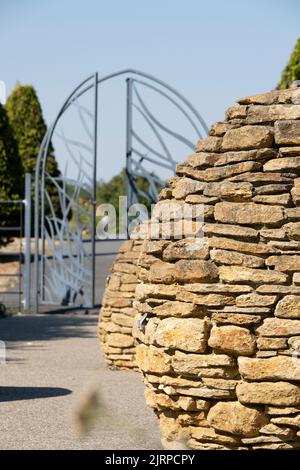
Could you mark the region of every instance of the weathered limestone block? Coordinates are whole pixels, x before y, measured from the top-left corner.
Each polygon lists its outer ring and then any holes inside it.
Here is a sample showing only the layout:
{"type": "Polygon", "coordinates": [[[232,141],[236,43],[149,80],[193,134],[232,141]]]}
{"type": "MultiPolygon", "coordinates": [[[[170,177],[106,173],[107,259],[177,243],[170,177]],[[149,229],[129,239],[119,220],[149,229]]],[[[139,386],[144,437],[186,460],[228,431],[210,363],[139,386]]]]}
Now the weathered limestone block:
{"type": "Polygon", "coordinates": [[[184,351],[204,353],[207,347],[207,342],[210,326],[209,321],[194,318],[188,319],[166,318],[159,323],[153,337],[154,342],[158,345],[166,348],[183,350],[184,351]]]}
{"type": "MultiPolygon", "coordinates": [[[[274,253],[275,249],[272,247],[264,244],[250,243],[242,241],[230,239],[231,238],[216,237],[212,237],[207,240],[208,244],[211,248],[218,248],[227,250],[231,250],[239,252],[252,254],[255,255],[261,255],[274,253]]],[[[237,232],[238,234],[238,229],[237,232]]]]}
{"type": "Polygon", "coordinates": [[[292,184],[294,179],[298,175],[289,173],[283,173],[261,172],[253,173],[247,172],[249,173],[244,173],[230,178],[230,181],[239,182],[246,181],[254,185],[258,185],[261,184],[265,185],[274,184],[292,184]]]}
{"type": "Polygon", "coordinates": [[[236,300],[236,305],[242,307],[253,307],[251,306],[258,307],[270,306],[274,305],[277,300],[278,297],[274,295],[261,295],[251,292],[253,293],[248,294],[244,294],[237,297],[236,300]]]}
{"type": "Polygon", "coordinates": [[[133,326],[133,317],[127,315],[122,313],[112,313],[111,318],[112,322],[118,325],[130,328],[133,326]]]}
{"type": "Polygon", "coordinates": [[[171,371],[171,357],[163,351],[163,349],[151,346],[147,347],[142,344],[138,344],[136,347],[136,362],[138,366],[141,370],[146,372],[167,373],[171,371]]]}
{"type": "Polygon", "coordinates": [[[244,173],[254,171],[259,171],[262,167],[261,163],[257,162],[250,161],[242,162],[230,165],[210,168],[203,170],[198,170],[184,164],[177,165],[176,170],[177,174],[187,176],[192,178],[202,180],[205,182],[212,182],[220,180],[244,173]]]}
{"type": "Polygon", "coordinates": [[[263,105],[251,106],[247,109],[246,117],[247,115],[247,121],[249,124],[255,123],[255,124],[259,123],[270,122],[279,120],[298,119],[300,118],[300,106],[292,104],[278,104],[274,105],[268,106],[263,105]]]}
{"type": "Polygon", "coordinates": [[[300,413],[300,407],[281,407],[271,406],[267,406],[266,409],[266,413],[271,416],[286,415],[292,415],[298,413],[300,413]]]}
{"type": "Polygon", "coordinates": [[[300,168],[300,157],[287,157],[283,158],[278,158],[273,160],[269,160],[263,167],[264,171],[268,172],[269,171],[280,171],[299,170],[300,168]]]}
{"type": "Polygon", "coordinates": [[[210,442],[229,445],[239,445],[240,441],[240,440],[233,437],[217,433],[214,429],[205,427],[193,427],[192,429],[191,436],[198,441],[205,443],[209,443],[210,442]]]}
{"type": "Polygon", "coordinates": [[[296,187],[292,189],[291,192],[292,199],[294,204],[297,206],[300,204],[300,188],[298,187],[296,187]]]}
{"type": "Polygon", "coordinates": [[[222,202],[216,204],[214,215],[216,220],[222,222],[232,224],[251,225],[255,225],[259,224],[264,225],[277,224],[284,221],[284,213],[282,207],[261,204],[249,203],[234,203],[222,202]]]}
{"type": "Polygon", "coordinates": [[[292,221],[293,220],[294,220],[298,221],[300,218],[300,209],[298,208],[287,208],[289,209],[285,209],[285,213],[287,218],[292,221]]]}
{"type": "Polygon", "coordinates": [[[261,240],[265,241],[272,240],[282,240],[286,238],[286,233],[284,229],[282,228],[280,229],[261,229],[260,232],[261,236],[261,240]]]}
{"type": "Polygon", "coordinates": [[[247,125],[236,129],[232,129],[227,131],[223,138],[222,147],[223,151],[251,149],[255,149],[267,147],[272,147],[274,137],[272,128],[267,126],[251,126],[247,125]]]}
{"type": "Polygon", "coordinates": [[[235,119],[243,119],[247,117],[247,111],[248,107],[246,106],[240,105],[236,105],[227,109],[225,116],[226,121],[232,120],[235,119]]]}
{"type": "Polygon", "coordinates": [[[169,411],[165,411],[160,414],[160,430],[161,438],[163,446],[167,449],[173,449],[172,444],[175,445],[175,449],[181,448],[186,448],[186,441],[191,437],[191,432],[188,426],[182,426],[175,417],[172,416],[169,411]]]}
{"type": "Polygon", "coordinates": [[[299,318],[300,320],[300,294],[299,296],[293,295],[287,295],[281,300],[280,300],[276,306],[274,315],[281,318],[299,318]]]}
{"type": "Polygon", "coordinates": [[[143,246],[143,251],[145,254],[154,255],[161,255],[164,249],[168,246],[170,242],[167,240],[156,240],[148,241],[150,240],[145,240],[143,246]]]}
{"type": "Polygon", "coordinates": [[[280,382],[243,382],[238,385],[236,389],[238,400],[243,404],[269,405],[284,406],[292,406],[300,404],[300,386],[287,382],[278,381],[280,382]]]}
{"type": "Polygon", "coordinates": [[[227,326],[215,327],[212,328],[208,342],[209,346],[213,348],[215,351],[230,354],[234,356],[243,356],[252,355],[254,352],[256,347],[256,343],[254,338],[251,334],[247,328],[243,328],[236,326],[231,326],[227,326]]]}
{"type": "Polygon", "coordinates": [[[221,224],[205,223],[203,227],[203,232],[206,234],[219,235],[231,237],[236,238],[242,238],[248,240],[256,240],[258,236],[258,231],[252,228],[227,224],[221,224]]]}
{"type": "Polygon", "coordinates": [[[296,415],[298,416],[288,417],[284,417],[272,418],[272,423],[280,425],[292,426],[295,427],[300,428],[300,414],[296,415]]]}
{"type": "Polygon", "coordinates": [[[268,350],[266,351],[272,350],[285,349],[287,346],[287,339],[285,338],[277,338],[259,337],[257,340],[257,346],[259,350],[268,350]]]}
{"type": "Polygon", "coordinates": [[[293,283],[297,285],[298,287],[300,284],[300,273],[294,273],[293,276],[293,283]]]}
{"type": "Polygon", "coordinates": [[[249,327],[254,325],[258,325],[261,321],[261,317],[257,315],[251,315],[243,313],[243,314],[236,313],[218,312],[213,312],[211,317],[214,322],[218,325],[219,324],[231,324],[239,326],[247,326],[249,327]]]}
{"type": "Polygon", "coordinates": [[[146,388],[145,391],[146,404],[150,407],[157,409],[170,409],[175,410],[196,411],[197,409],[196,400],[190,397],[171,397],[164,393],[158,393],[154,391],[149,388],[146,388]]]}
{"type": "Polygon", "coordinates": [[[201,306],[196,305],[191,302],[182,301],[184,302],[176,301],[166,301],[159,305],[147,310],[149,310],[153,313],[159,317],[185,317],[196,316],[201,315],[206,312],[206,309],[201,306]]]}
{"type": "Polygon", "coordinates": [[[205,184],[196,180],[189,178],[181,178],[181,179],[177,181],[172,191],[172,195],[177,199],[184,199],[187,195],[196,193],[201,192],[203,191],[205,184]]]}
{"type": "Polygon", "coordinates": [[[218,152],[221,148],[222,142],[222,138],[218,137],[210,136],[206,138],[199,140],[196,145],[196,152],[218,152]]]}
{"type": "Polygon", "coordinates": [[[176,295],[176,289],[172,286],[167,285],[163,284],[143,284],[141,283],[136,286],[135,299],[141,301],[145,300],[150,297],[151,298],[171,299],[175,299],[176,295]]]}
{"type": "MultiPolygon", "coordinates": [[[[204,355],[190,354],[186,354],[177,350],[172,358],[172,366],[175,372],[184,375],[200,375],[204,369],[208,369],[208,375],[202,375],[208,377],[220,377],[218,369],[221,368],[229,368],[233,369],[236,365],[236,361],[231,357],[227,355],[221,354],[210,354],[204,355]],[[216,375],[213,375],[214,368],[216,368],[216,375]]],[[[226,375],[226,369],[225,371],[225,377],[226,375]]]]}
{"type": "Polygon", "coordinates": [[[270,423],[259,430],[260,434],[271,435],[281,437],[284,439],[290,440],[294,438],[295,436],[295,432],[291,429],[287,427],[277,426],[276,424],[270,423]]]}
{"type": "Polygon", "coordinates": [[[267,184],[265,185],[259,186],[255,188],[255,194],[258,195],[273,195],[281,194],[285,192],[290,191],[292,187],[292,184],[267,184]]]}
{"type": "Polygon", "coordinates": [[[185,163],[190,166],[194,168],[201,169],[213,166],[222,166],[245,161],[257,161],[264,160],[270,158],[275,158],[277,155],[277,150],[269,148],[264,148],[262,149],[252,150],[222,153],[212,153],[202,152],[193,154],[188,157],[185,163]]]}
{"type": "Polygon", "coordinates": [[[113,333],[108,336],[107,343],[111,346],[123,348],[127,348],[134,345],[134,341],[131,335],[127,335],[119,333],[113,333]]]}
{"type": "Polygon", "coordinates": [[[209,251],[208,244],[204,243],[204,239],[200,238],[187,238],[185,239],[179,240],[169,244],[164,250],[162,256],[163,259],[169,261],[174,261],[182,259],[209,259],[209,251]]]}
{"type": "Polygon", "coordinates": [[[188,195],[185,200],[186,203],[198,205],[211,205],[215,203],[220,199],[216,197],[208,197],[203,195],[199,195],[197,194],[195,195],[188,195]]]}
{"type": "Polygon", "coordinates": [[[219,158],[222,158],[222,154],[218,153],[202,152],[198,152],[200,153],[196,153],[192,154],[186,159],[185,164],[194,168],[200,169],[204,169],[215,165],[219,158]]]}
{"type": "Polygon", "coordinates": [[[195,295],[194,293],[184,292],[182,290],[177,293],[176,298],[179,300],[192,302],[200,307],[220,307],[228,305],[234,305],[235,301],[234,297],[229,295],[216,294],[212,293],[204,295],[195,295]]]}
{"type": "Polygon", "coordinates": [[[295,103],[299,104],[300,94],[300,90],[296,88],[296,89],[291,88],[286,90],[275,90],[270,92],[259,94],[252,96],[245,97],[236,101],[240,104],[270,105],[277,104],[288,104],[295,103]]]}
{"type": "Polygon", "coordinates": [[[275,139],[275,143],[281,145],[300,145],[300,121],[294,120],[296,121],[290,120],[284,120],[275,122],[274,129],[275,139]]]}
{"type": "Polygon", "coordinates": [[[215,197],[219,197],[235,201],[249,200],[252,196],[253,190],[253,185],[250,183],[245,183],[224,182],[220,183],[209,183],[204,187],[203,194],[206,196],[215,197]]]}
{"type": "Polygon", "coordinates": [[[209,131],[209,135],[222,136],[223,136],[228,129],[231,128],[231,125],[227,123],[223,122],[215,122],[211,127],[209,131]]]}
{"type": "Polygon", "coordinates": [[[169,263],[165,263],[158,261],[151,265],[149,271],[148,278],[151,283],[163,283],[170,284],[176,282],[196,282],[200,281],[204,282],[217,280],[218,276],[218,271],[215,265],[211,261],[195,260],[186,260],[182,259],[173,264],[169,263]]]}
{"type": "Polygon", "coordinates": [[[226,293],[229,294],[234,294],[232,293],[238,294],[247,293],[252,291],[252,287],[245,285],[227,285],[219,283],[203,284],[205,283],[194,283],[190,284],[186,284],[182,286],[184,290],[195,293],[201,294],[203,293],[216,292],[220,294],[226,293]]]}
{"type": "Polygon", "coordinates": [[[272,205],[278,205],[287,206],[291,203],[291,198],[290,194],[285,193],[287,194],[281,194],[269,195],[271,194],[265,195],[258,195],[252,198],[255,203],[269,204],[272,205]]]}
{"type": "Polygon", "coordinates": [[[300,321],[291,319],[270,318],[266,318],[263,323],[256,331],[259,335],[270,337],[289,337],[297,335],[300,335],[300,321]]]}
{"type": "Polygon", "coordinates": [[[163,387],[164,392],[170,395],[185,395],[193,397],[198,397],[202,399],[211,399],[215,398],[224,399],[232,398],[236,395],[231,390],[215,389],[210,387],[200,386],[195,388],[185,387],[180,387],[175,386],[171,387],[163,387]]]}
{"type": "Polygon", "coordinates": [[[269,294],[300,294],[300,290],[298,286],[290,285],[262,285],[256,288],[258,293],[269,294]]]}
{"type": "Polygon", "coordinates": [[[219,273],[220,279],[224,282],[251,282],[259,284],[266,283],[285,283],[287,280],[287,275],[283,273],[271,270],[269,271],[261,269],[256,269],[246,268],[234,266],[220,266],[219,269],[219,273]]]}
{"type": "Polygon", "coordinates": [[[211,258],[216,264],[233,265],[238,265],[253,268],[261,268],[264,264],[264,259],[254,256],[240,253],[232,251],[213,249],[210,253],[211,258]]]}
{"type": "Polygon", "coordinates": [[[268,422],[267,416],[260,411],[243,405],[238,402],[219,402],[211,408],[208,414],[207,419],[209,423],[215,430],[225,432],[239,436],[246,437],[250,437],[257,436],[261,428],[263,428],[268,422]]]}
{"type": "MultiPolygon", "coordinates": [[[[287,147],[280,147],[279,149],[280,155],[285,156],[296,156],[300,155],[300,147],[298,146],[289,146],[287,147]]],[[[295,185],[297,183],[296,179],[295,181],[295,185]]]]}
{"type": "MultiPolygon", "coordinates": [[[[292,336],[287,340],[290,348],[295,350],[296,351],[300,352],[300,336],[292,336]]],[[[299,354],[298,358],[300,356],[299,354]]]]}
{"type": "Polygon", "coordinates": [[[276,356],[270,358],[262,359],[241,357],[238,359],[239,371],[242,377],[247,380],[275,380],[273,379],[282,380],[300,381],[300,359],[281,356],[276,356]]]}

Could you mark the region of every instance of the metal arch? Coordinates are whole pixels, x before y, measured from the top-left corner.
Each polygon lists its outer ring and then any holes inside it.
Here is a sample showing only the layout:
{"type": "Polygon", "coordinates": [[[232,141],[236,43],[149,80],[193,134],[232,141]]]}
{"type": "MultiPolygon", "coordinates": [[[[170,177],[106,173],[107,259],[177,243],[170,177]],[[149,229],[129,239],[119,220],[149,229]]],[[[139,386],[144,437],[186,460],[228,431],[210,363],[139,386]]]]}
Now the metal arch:
{"type": "MultiPolygon", "coordinates": [[[[157,119],[148,108],[140,96],[135,84],[145,86],[159,93],[176,106],[190,123],[200,139],[202,134],[197,125],[200,125],[206,135],[208,131],[206,123],[191,103],[173,87],[152,75],[135,69],[125,69],[99,78],[97,73],[89,76],[78,85],[74,89],[63,103],[56,117],[46,133],[42,142],[38,156],[36,166],[35,191],[35,227],[34,231],[36,243],[35,255],[36,309],[38,311],[40,285],[39,270],[39,234],[41,234],[42,245],[41,262],[42,272],[44,268],[44,261],[49,263],[45,256],[45,238],[49,238],[49,234],[45,233],[45,199],[49,204],[48,196],[44,191],[46,178],[50,179],[46,173],[46,167],[49,147],[59,120],[70,106],[75,104],[78,108],[80,114],[80,106],[77,100],[88,91],[94,89],[94,109],[91,115],[94,121],[93,133],[89,133],[88,127],[86,130],[93,142],[92,201],[93,205],[92,216],[92,289],[93,297],[90,304],[94,305],[95,279],[95,221],[97,158],[97,142],[98,86],[111,79],[124,75],[134,75],[150,81],[151,83],[136,78],[127,78],[127,125],[126,148],[126,168],[128,205],[138,200],[138,195],[147,196],[144,192],[139,190],[135,184],[135,177],[142,176],[149,182],[149,199],[152,203],[156,197],[156,184],[160,183],[159,177],[153,178],[143,165],[144,160],[166,168],[174,168],[176,163],[173,159],[156,127],[190,147],[190,141],[169,129],[157,119]],[[151,148],[135,133],[132,123],[132,117],[134,108],[138,111],[150,128],[160,144],[166,157],[151,148]],[[132,145],[133,139],[140,142],[146,149],[148,153],[144,154],[132,145]],[[134,103],[134,94],[138,100],[138,105],[134,103]],[[149,157],[148,152],[152,153],[156,158],[149,157]],[[185,105],[192,116],[185,110],[185,105]],[[165,160],[165,162],[157,160],[157,158],[165,160]],[[41,203],[41,217],[40,214],[40,201],[41,203]],[[165,91],[163,91],[158,87],[162,87],[165,91]],[[166,91],[171,93],[171,97],[166,91]],[[139,159],[134,160],[135,156],[139,159]]],[[[63,197],[65,205],[66,195],[61,195],[59,189],[59,196],[61,203],[63,197]]],[[[66,183],[62,178],[58,178],[64,188],[66,183]]],[[[80,173],[85,171],[76,162],[80,173]]],[[[51,180],[54,185],[59,186],[58,181],[51,180]]],[[[59,226],[54,213],[54,223],[59,226]]],[[[81,154],[79,164],[82,164],[81,154]]],[[[67,139],[69,143],[75,143],[67,139]]],[[[81,114],[80,119],[84,119],[81,114]]],[[[86,123],[82,122],[83,127],[86,123]]],[[[80,269],[84,270],[82,265],[80,269]]]]}

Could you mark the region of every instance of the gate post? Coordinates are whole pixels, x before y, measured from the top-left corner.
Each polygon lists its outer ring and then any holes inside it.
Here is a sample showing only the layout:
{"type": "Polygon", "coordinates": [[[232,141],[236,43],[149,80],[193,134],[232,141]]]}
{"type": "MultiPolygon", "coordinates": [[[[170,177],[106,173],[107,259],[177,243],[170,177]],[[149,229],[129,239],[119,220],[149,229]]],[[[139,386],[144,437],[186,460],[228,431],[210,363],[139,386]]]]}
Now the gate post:
{"type": "Polygon", "coordinates": [[[31,279],[31,174],[26,172],[25,179],[25,197],[24,201],[25,209],[25,260],[23,277],[24,305],[24,310],[26,311],[30,310],[30,301],[31,279]]]}
{"type": "Polygon", "coordinates": [[[92,256],[92,284],[91,307],[94,308],[95,306],[95,272],[96,264],[95,260],[96,252],[95,240],[96,222],[96,207],[97,203],[96,198],[97,194],[97,146],[98,124],[98,73],[96,72],[94,76],[94,124],[93,147],[93,176],[92,199],[92,231],[91,238],[92,248],[91,252],[92,256]]]}
{"type": "MultiPolygon", "coordinates": [[[[132,164],[131,160],[132,154],[132,79],[127,77],[126,82],[127,86],[126,113],[126,183],[127,205],[127,216],[126,220],[128,225],[128,210],[133,203],[133,191],[132,182],[130,178],[132,171],[132,164]]],[[[127,227],[127,235],[128,233],[128,226],[127,227]]]]}

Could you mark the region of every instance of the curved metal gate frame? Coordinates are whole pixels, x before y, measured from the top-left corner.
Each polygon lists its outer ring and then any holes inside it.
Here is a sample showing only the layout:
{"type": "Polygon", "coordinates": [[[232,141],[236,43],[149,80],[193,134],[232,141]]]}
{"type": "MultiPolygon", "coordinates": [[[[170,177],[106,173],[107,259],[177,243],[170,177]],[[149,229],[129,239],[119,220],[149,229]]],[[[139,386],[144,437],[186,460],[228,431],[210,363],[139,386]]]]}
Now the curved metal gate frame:
{"type": "Polygon", "coordinates": [[[143,197],[154,203],[157,197],[157,185],[164,183],[158,176],[148,171],[143,162],[149,162],[159,167],[174,171],[176,164],[162,137],[162,133],[170,135],[194,151],[194,142],[168,128],[153,115],[142,98],[140,89],[144,87],[153,91],[164,98],[181,112],[199,139],[209,131],[203,119],[191,103],[173,87],[151,75],[134,69],[126,69],[101,77],[96,73],[88,77],[75,88],[64,103],[43,139],[36,164],[35,189],[35,308],[37,312],[41,304],[91,308],[95,307],[95,252],[96,198],[98,144],[97,140],[98,124],[98,88],[102,83],[122,75],[127,75],[126,126],[126,184],[128,207],[143,197]],[[71,162],[75,164],[78,171],[77,180],[70,181],[67,177],[67,166],[64,175],[55,178],[46,173],[46,165],[52,138],[60,119],[71,106],[77,107],[81,122],[88,136],[91,146],[85,146],[79,142],[59,136],[64,140],[71,162]],[[87,252],[82,235],[83,228],[80,224],[78,214],[84,212],[78,201],[85,177],[91,184],[92,210],[88,217],[91,221],[87,224],[91,234],[91,252],[87,252]],[[161,147],[159,152],[145,142],[141,136],[135,131],[133,123],[133,111],[143,118],[161,147]],[[60,201],[61,215],[56,213],[46,186],[47,181],[56,189],[60,201]],[[89,91],[93,90],[93,112],[86,109],[78,103],[78,99],[89,91]],[[141,176],[146,179],[149,185],[148,193],[139,189],[136,184],[136,178],[141,176]],[[79,158],[71,150],[72,145],[88,150],[91,162],[79,152],[79,158]],[[77,226],[72,228],[68,217],[71,211],[75,211],[77,226]],[[72,182],[73,194],[68,194],[67,185],[72,182]],[[146,151],[145,155],[136,146],[137,141],[146,151]],[[91,122],[92,132],[88,127],[86,120],[87,116],[91,122]],[[49,208],[50,216],[45,215],[46,204],[49,208]],[[86,295],[89,289],[90,295],[86,295]]]}

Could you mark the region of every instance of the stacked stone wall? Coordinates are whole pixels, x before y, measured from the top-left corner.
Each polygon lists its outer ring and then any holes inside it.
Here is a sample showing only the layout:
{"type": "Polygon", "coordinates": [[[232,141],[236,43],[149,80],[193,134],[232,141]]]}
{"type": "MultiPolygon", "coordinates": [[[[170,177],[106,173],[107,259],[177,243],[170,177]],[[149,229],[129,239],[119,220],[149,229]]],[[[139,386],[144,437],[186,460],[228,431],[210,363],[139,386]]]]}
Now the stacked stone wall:
{"type": "Polygon", "coordinates": [[[99,317],[99,336],[102,349],[108,365],[112,368],[136,368],[135,359],[135,341],[132,335],[132,328],[135,315],[135,311],[133,307],[134,294],[137,282],[137,262],[141,246],[141,241],[137,240],[126,240],[121,247],[112,268],[103,297],[102,306],[99,317]]]}
{"type": "MultiPolygon", "coordinates": [[[[225,120],[212,126],[208,137],[198,142],[195,153],[177,167],[176,176],[170,180],[170,189],[162,193],[160,203],[185,203],[204,206],[203,245],[194,236],[178,240],[150,239],[144,242],[140,262],[139,280],[134,306],[137,312],[133,333],[137,340],[136,361],[144,376],[147,403],[155,410],[160,420],[162,442],[166,448],[180,442],[192,449],[300,449],[300,262],[300,89],[290,89],[244,98],[226,112],[225,120]]],[[[160,221],[160,231],[164,232],[164,222],[160,221]]]]}

